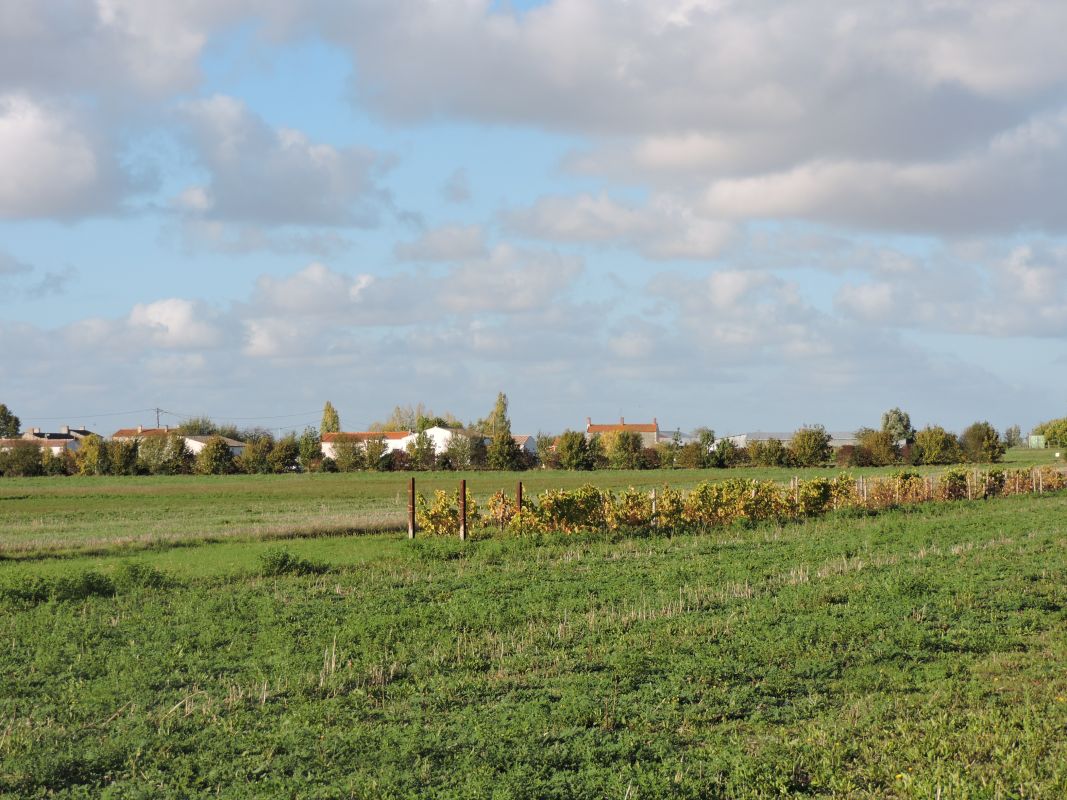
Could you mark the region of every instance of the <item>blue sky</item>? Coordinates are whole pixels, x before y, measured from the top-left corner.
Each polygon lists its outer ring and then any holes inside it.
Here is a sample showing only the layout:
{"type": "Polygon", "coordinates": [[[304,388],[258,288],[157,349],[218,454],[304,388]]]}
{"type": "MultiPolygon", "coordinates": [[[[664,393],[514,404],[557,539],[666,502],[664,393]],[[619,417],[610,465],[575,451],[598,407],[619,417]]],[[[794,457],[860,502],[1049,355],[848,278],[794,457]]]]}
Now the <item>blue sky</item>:
{"type": "Polygon", "coordinates": [[[150,407],[277,427],[315,423],[325,399],[339,407],[344,427],[359,430],[400,404],[422,404],[469,420],[485,415],[499,390],[509,394],[516,431],[559,431],[593,418],[658,419],[662,427],[781,430],[812,422],[843,430],[877,424],[883,410],[901,405],[917,424],[1023,426],[1066,413],[1067,207],[1061,178],[1067,165],[1067,59],[1055,34],[1067,23],[1067,8],[1052,2],[1001,2],[992,7],[927,2],[820,4],[567,0],[533,3],[480,0],[329,3],[88,1],[74,4],[14,0],[0,16],[0,393],[27,425],[85,424],[100,429],[155,421],[150,407]]]}

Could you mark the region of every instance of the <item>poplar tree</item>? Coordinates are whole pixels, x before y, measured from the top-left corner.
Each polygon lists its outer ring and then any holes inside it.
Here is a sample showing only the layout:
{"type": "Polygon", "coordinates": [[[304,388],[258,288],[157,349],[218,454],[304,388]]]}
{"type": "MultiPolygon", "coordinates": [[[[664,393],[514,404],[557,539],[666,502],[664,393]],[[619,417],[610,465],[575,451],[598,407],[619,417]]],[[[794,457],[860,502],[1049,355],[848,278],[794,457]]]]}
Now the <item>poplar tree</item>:
{"type": "Polygon", "coordinates": [[[326,401],[323,410],[321,423],[320,427],[321,433],[335,433],[340,432],[340,422],[338,413],[330,401],[326,401]]]}
{"type": "Polygon", "coordinates": [[[512,435],[510,421],[507,414],[508,402],[506,395],[502,392],[498,394],[496,403],[488,421],[490,429],[491,439],[487,453],[487,464],[490,469],[499,470],[511,470],[520,469],[522,462],[521,452],[512,435]]]}

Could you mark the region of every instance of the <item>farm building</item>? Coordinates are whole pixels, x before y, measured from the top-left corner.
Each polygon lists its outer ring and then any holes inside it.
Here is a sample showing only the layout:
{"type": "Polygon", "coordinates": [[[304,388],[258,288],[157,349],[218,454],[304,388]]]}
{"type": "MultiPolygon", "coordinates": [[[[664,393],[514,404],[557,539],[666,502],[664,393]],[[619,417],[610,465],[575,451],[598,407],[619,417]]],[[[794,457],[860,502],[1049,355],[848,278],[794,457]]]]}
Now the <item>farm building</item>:
{"type": "MultiPolygon", "coordinates": [[[[765,442],[776,439],[787,445],[793,437],[794,432],[764,432],[760,431],[732,435],[716,440],[716,446],[723,441],[729,441],[739,448],[745,448],[748,444],[756,442],[765,442]]],[[[830,445],[834,450],[847,445],[855,445],[859,442],[853,432],[829,432],[830,438],[830,445]]]]}

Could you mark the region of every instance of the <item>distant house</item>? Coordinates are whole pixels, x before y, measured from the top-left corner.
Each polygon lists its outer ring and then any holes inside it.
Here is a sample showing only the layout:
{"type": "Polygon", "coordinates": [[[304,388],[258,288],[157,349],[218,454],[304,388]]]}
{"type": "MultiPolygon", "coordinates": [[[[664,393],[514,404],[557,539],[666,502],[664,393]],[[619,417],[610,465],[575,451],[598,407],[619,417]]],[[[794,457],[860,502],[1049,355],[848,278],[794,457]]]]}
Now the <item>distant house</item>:
{"type": "Polygon", "coordinates": [[[537,456],[536,438],[531,435],[514,435],[513,438],[516,444],[523,453],[531,457],[537,456]]]}
{"type": "MultiPolygon", "coordinates": [[[[210,435],[184,435],[183,438],[188,448],[193,455],[197,455],[202,451],[209,441],[217,437],[210,435]]],[[[241,456],[246,448],[246,443],[226,437],[219,437],[226,443],[234,457],[241,456]]]]}
{"type": "MultiPolygon", "coordinates": [[[[181,434],[179,429],[166,426],[159,428],[146,428],[139,426],[135,428],[129,428],[121,429],[112,434],[111,439],[115,441],[129,441],[177,434],[181,435],[190,452],[194,455],[199,454],[214,436],[210,435],[191,435],[181,434]]],[[[220,437],[228,446],[232,455],[236,457],[242,455],[246,447],[246,443],[226,437],[220,437]]]]}
{"type": "Polygon", "coordinates": [[[77,450],[78,440],[72,438],[48,439],[41,437],[29,437],[25,436],[18,438],[6,438],[0,439],[0,451],[8,451],[21,446],[35,446],[43,451],[47,450],[53,455],[58,455],[67,450],[72,452],[77,450]]]}
{"type": "Polygon", "coordinates": [[[654,447],[660,440],[660,435],[657,418],[653,418],[652,423],[626,423],[625,419],[621,417],[618,423],[602,424],[594,424],[591,419],[587,416],[586,438],[590,439],[597,434],[603,435],[608,433],[624,431],[638,433],[641,437],[643,447],[654,447]]]}
{"type": "Polygon", "coordinates": [[[76,451],[80,446],[81,440],[93,434],[89,430],[82,428],[72,428],[64,425],[58,432],[45,432],[38,428],[33,428],[23,433],[20,441],[31,441],[56,454],[65,450],[76,451]]]}
{"type": "Polygon", "coordinates": [[[321,439],[321,447],[323,457],[336,458],[336,445],[341,442],[354,442],[363,444],[371,440],[381,439],[385,445],[385,453],[390,453],[396,450],[403,450],[409,440],[414,435],[409,431],[363,431],[361,432],[347,432],[323,433],[321,439]]]}

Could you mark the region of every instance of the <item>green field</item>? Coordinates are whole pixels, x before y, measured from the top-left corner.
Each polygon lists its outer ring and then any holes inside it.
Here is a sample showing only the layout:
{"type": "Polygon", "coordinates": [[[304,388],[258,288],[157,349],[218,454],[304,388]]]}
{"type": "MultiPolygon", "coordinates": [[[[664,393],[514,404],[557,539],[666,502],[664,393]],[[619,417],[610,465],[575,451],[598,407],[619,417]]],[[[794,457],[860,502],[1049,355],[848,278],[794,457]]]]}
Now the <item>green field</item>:
{"type": "MultiPolygon", "coordinates": [[[[51,557],[26,551],[0,563],[0,797],[184,797],[715,798],[797,796],[990,798],[1067,796],[1067,500],[1064,494],[918,506],[875,516],[837,514],[803,524],[728,528],[672,538],[557,537],[459,542],[374,533],[260,542],[253,522],[237,526],[246,538],[191,542],[223,507],[257,508],[282,531],[282,516],[325,505],[320,514],[389,513],[397,477],[285,476],[275,479],[15,482],[3,485],[4,519],[27,525],[37,513],[42,543],[99,541],[100,553],[51,557]],[[140,505],[159,532],[186,531],[186,546],[116,551],[138,528],[125,514],[140,505]],[[328,569],[324,574],[263,576],[263,555],[277,546],[328,569]],[[12,590],[32,581],[74,592],[74,599],[20,600],[12,590]],[[66,491],[111,516],[100,522],[74,516],[66,491]],[[119,580],[117,595],[94,596],[93,572],[119,580]],[[158,576],[168,581],[121,582],[124,575],[158,576]],[[24,517],[11,506],[42,503],[24,517]]],[[[628,486],[638,474],[599,473],[628,486]]]]}
{"type": "MultiPolygon", "coordinates": [[[[455,491],[462,477],[479,501],[502,488],[511,494],[521,479],[529,496],[551,488],[568,488],[591,482],[606,488],[621,489],[631,486],[649,489],[666,484],[687,490],[701,481],[739,476],[788,482],[792,478],[839,474],[839,469],[737,469],[573,472],[536,470],[522,473],[383,473],[145,477],[99,477],[0,479],[0,557],[49,552],[86,552],[122,546],[133,548],[211,540],[336,535],[401,529],[405,526],[407,479],[414,474],[419,491],[429,496],[437,487],[455,491]]],[[[1053,451],[1011,450],[1002,466],[1015,468],[1055,462],[1053,451]]],[[[873,475],[894,472],[897,468],[851,470],[854,475],[873,475]]],[[[920,471],[936,471],[940,468],[916,468],[920,471]]]]}

